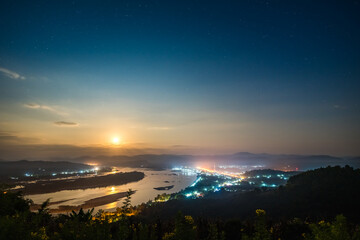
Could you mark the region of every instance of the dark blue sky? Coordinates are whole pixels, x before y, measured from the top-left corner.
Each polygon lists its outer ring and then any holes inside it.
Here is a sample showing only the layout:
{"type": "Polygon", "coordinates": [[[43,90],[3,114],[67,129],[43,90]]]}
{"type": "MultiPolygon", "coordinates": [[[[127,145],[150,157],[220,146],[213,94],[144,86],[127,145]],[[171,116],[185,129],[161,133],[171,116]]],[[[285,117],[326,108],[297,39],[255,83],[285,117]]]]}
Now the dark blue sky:
{"type": "Polygon", "coordinates": [[[153,146],[185,145],[190,149],[214,149],[221,152],[240,150],[278,152],[350,154],[359,154],[360,134],[360,1],[244,1],[5,1],[0,10],[0,111],[0,128],[3,136],[11,135],[18,138],[17,144],[25,144],[23,138],[30,139],[26,144],[98,144],[113,135],[120,135],[129,145],[141,142],[153,146]],[[67,125],[52,124],[60,121],[75,123],[67,125]],[[70,129],[66,126],[77,126],[70,129]]]}

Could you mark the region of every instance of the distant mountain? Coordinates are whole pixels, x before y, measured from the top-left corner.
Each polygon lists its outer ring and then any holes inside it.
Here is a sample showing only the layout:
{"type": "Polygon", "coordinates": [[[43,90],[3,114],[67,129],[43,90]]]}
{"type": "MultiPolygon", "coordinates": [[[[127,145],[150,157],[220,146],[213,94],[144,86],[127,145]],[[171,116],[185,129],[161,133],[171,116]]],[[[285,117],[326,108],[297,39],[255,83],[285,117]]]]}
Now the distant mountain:
{"type": "Polygon", "coordinates": [[[295,160],[323,160],[327,161],[331,160],[336,161],[341,160],[344,158],[335,157],[327,155],[304,155],[284,154],[267,154],[265,153],[257,154],[246,152],[240,152],[229,156],[233,158],[233,159],[237,159],[241,160],[242,159],[249,159],[276,160],[292,159],[295,160]]]}
{"type": "Polygon", "coordinates": [[[35,161],[22,160],[18,161],[0,161],[0,177],[13,177],[24,176],[26,173],[36,175],[48,175],[54,172],[58,173],[59,172],[67,172],[83,170],[87,170],[92,168],[92,166],[80,163],[74,163],[66,161],[35,161]]]}
{"type": "Polygon", "coordinates": [[[171,155],[165,154],[161,155],[147,154],[142,155],[128,156],[124,155],[110,156],[94,156],[96,157],[85,156],[74,158],[58,158],[52,160],[64,160],[72,162],[78,162],[82,163],[91,162],[96,162],[102,165],[109,166],[127,167],[138,168],[151,168],[156,170],[167,169],[171,168],[175,166],[184,165],[188,165],[192,163],[196,158],[195,156],[187,155],[171,155]]]}
{"type": "Polygon", "coordinates": [[[322,167],[339,165],[340,166],[350,165],[356,168],[360,168],[360,157],[344,157],[344,158],[325,155],[305,155],[283,154],[272,154],[262,153],[258,154],[247,152],[239,152],[234,154],[220,155],[202,155],[198,156],[194,155],[174,155],[168,154],[158,155],[150,154],[130,156],[123,155],[113,156],[86,156],[74,158],[67,158],[55,159],[58,160],[64,160],[72,162],[78,162],[83,163],[96,161],[101,164],[110,166],[131,167],[139,168],[140,167],[156,169],[165,169],[180,166],[214,165],[220,165],[224,164],[238,165],[261,168],[270,168],[284,170],[307,170],[322,167]]]}

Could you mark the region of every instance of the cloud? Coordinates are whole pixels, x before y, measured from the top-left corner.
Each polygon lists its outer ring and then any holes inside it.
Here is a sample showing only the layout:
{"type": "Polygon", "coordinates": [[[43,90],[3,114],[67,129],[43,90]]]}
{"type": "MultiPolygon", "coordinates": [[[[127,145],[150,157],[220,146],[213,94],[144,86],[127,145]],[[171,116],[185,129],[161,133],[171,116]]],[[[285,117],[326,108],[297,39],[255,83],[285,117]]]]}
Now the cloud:
{"type": "Polygon", "coordinates": [[[54,122],[55,125],[60,126],[65,126],[74,127],[79,126],[79,124],[74,122],[60,121],[54,122]]]}
{"type": "Polygon", "coordinates": [[[4,75],[12,79],[26,80],[24,79],[27,79],[23,76],[17,73],[7,69],[3,68],[0,67],[0,72],[4,75]]]}
{"type": "Polygon", "coordinates": [[[51,111],[55,111],[55,109],[53,109],[53,108],[49,106],[36,104],[30,103],[29,104],[25,104],[25,108],[26,107],[34,109],[43,109],[51,111]]]}
{"type": "Polygon", "coordinates": [[[15,134],[7,132],[4,132],[0,131],[0,144],[1,142],[16,143],[27,143],[32,142],[38,140],[35,138],[23,137],[15,135],[15,134]]]}
{"type": "Polygon", "coordinates": [[[16,136],[10,135],[0,135],[0,141],[18,141],[20,138],[16,136]]]}
{"type": "Polygon", "coordinates": [[[333,108],[338,109],[347,109],[347,107],[342,105],[336,104],[335,105],[334,103],[333,108]]]}
{"type": "Polygon", "coordinates": [[[173,145],[169,147],[176,148],[180,148],[189,147],[191,146],[183,145],[173,145]]]}
{"type": "Polygon", "coordinates": [[[173,128],[167,127],[150,127],[146,129],[150,130],[170,130],[173,128]]]}
{"type": "Polygon", "coordinates": [[[53,112],[60,115],[64,115],[66,114],[57,110],[52,107],[45,105],[41,105],[33,103],[28,103],[23,105],[26,107],[32,109],[41,109],[53,112]]]}

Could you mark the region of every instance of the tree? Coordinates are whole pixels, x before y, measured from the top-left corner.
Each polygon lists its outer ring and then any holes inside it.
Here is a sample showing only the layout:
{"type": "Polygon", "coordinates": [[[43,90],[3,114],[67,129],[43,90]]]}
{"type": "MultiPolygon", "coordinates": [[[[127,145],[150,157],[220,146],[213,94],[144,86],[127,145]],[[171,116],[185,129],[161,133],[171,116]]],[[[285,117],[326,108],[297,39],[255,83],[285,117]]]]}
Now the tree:
{"type": "Polygon", "coordinates": [[[94,208],[85,212],[82,208],[81,208],[77,214],[73,209],[72,213],[70,213],[69,217],[74,220],[76,220],[80,222],[88,222],[92,219],[92,215],[94,210],[94,208]]]}
{"type": "Polygon", "coordinates": [[[192,217],[190,216],[183,216],[181,212],[179,212],[175,220],[175,227],[174,232],[170,233],[166,233],[164,237],[162,238],[165,240],[191,240],[196,239],[196,226],[194,225],[194,221],[192,217]]]}
{"type": "Polygon", "coordinates": [[[335,221],[331,223],[323,221],[319,221],[321,222],[317,223],[310,224],[309,226],[311,230],[312,234],[306,236],[306,239],[317,240],[347,240],[356,239],[356,236],[351,237],[349,231],[346,218],[342,215],[337,215],[335,221]]]}
{"type": "Polygon", "coordinates": [[[126,194],[126,196],[123,202],[123,206],[122,207],[123,213],[128,215],[129,214],[131,213],[131,209],[130,209],[132,205],[131,204],[131,196],[136,192],[131,189],[129,189],[126,194]]]}
{"type": "Polygon", "coordinates": [[[256,212],[256,218],[254,228],[255,228],[255,232],[252,238],[246,235],[245,234],[243,238],[248,240],[252,239],[253,240],[271,240],[271,233],[267,230],[266,219],[266,211],[261,209],[257,209],[256,212]]]}
{"type": "Polygon", "coordinates": [[[31,205],[32,201],[27,199],[24,199],[23,194],[20,192],[14,192],[10,191],[9,186],[4,185],[0,185],[0,216],[11,215],[22,212],[28,212],[30,208],[30,203],[31,205]]]}

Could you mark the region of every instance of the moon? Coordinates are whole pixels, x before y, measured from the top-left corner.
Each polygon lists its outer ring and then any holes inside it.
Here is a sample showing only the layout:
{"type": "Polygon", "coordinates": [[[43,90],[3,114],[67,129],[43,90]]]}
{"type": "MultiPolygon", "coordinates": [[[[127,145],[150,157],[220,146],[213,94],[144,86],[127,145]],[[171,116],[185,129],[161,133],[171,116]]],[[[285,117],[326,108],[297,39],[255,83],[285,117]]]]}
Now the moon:
{"type": "Polygon", "coordinates": [[[119,137],[115,137],[112,139],[112,143],[115,145],[119,145],[120,144],[120,140],[119,137]]]}

